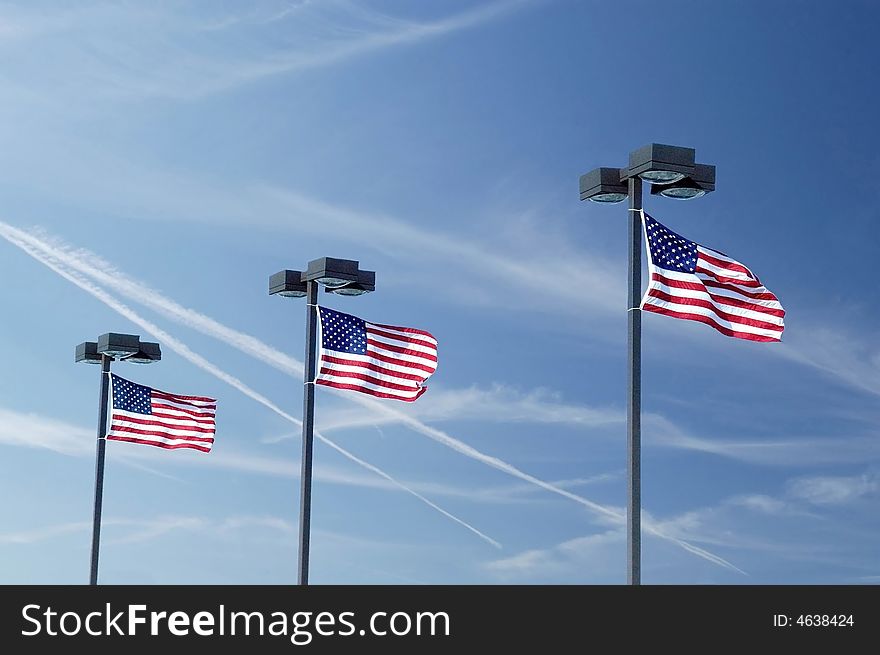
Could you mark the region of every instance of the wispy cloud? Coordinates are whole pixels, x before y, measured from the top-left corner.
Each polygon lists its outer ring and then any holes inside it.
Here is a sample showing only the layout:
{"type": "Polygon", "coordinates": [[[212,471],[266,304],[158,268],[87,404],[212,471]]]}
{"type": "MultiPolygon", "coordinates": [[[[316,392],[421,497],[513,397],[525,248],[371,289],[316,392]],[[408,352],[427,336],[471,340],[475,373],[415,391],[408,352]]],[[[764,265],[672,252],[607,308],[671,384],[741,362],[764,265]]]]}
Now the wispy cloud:
{"type": "MultiPolygon", "coordinates": [[[[667,533],[698,542],[717,546],[721,545],[731,548],[753,548],[757,545],[742,529],[731,530],[729,515],[737,511],[766,516],[777,516],[792,513],[789,505],[772,497],[755,494],[742,494],[721,500],[717,504],[694,508],[665,518],[650,517],[652,521],[667,533]]],[[[763,549],[768,545],[763,541],[759,547],[763,549]]]]}
{"type": "Polygon", "coordinates": [[[762,494],[749,494],[737,497],[731,500],[731,504],[739,505],[757,512],[769,515],[777,515],[789,512],[790,508],[789,503],[774,497],[762,494]]]}
{"type": "MultiPolygon", "coordinates": [[[[421,23],[391,19],[372,13],[366,15],[366,21],[361,20],[361,26],[366,22],[381,26],[377,29],[371,26],[355,31],[348,27],[345,32],[358,34],[352,38],[325,40],[309,51],[288,52],[284,51],[273,53],[271,57],[239,63],[226,73],[226,78],[204,88],[203,94],[270,76],[323,67],[392,47],[414,44],[478,26],[497,18],[527,4],[529,0],[503,0],[480,5],[473,9],[439,20],[421,23]]],[[[290,12],[276,16],[275,20],[288,17],[290,12]]],[[[365,12],[359,12],[361,18],[365,18],[365,12]]]]}
{"type": "MultiPolygon", "coordinates": [[[[753,565],[772,579],[806,563],[828,566],[863,567],[871,574],[874,560],[859,562],[859,558],[841,558],[838,552],[856,540],[867,545],[877,540],[877,533],[866,532],[858,523],[848,526],[837,523],[831,511],[842,505],[873,497],[880,489],[877,474],[870,472],[851,476],[791,478],[778,494],[758,493],[735,494],[711,504],[661,518],[643,511],[643,521],[669,536],[696,543],[737,551],[751,572],[753,565]]],[[[607,531],[567,540],[549,548],[534,548],[490,562],[488,569],[502,580],[519,582],[537,580],[613,582],[619,579],[605,580],[606,568],[622,573],[625,535],[620,526],[612,526],[607,531]]],[[[870,582],[872,576],[868,575],[857,581],[870,582]]],[[[872,507],[865,502],[863,510],[870,512],[872,507]]]]}
{"type": "MultiPolygon", "coordinates": [[[[409,485],[423,493],[439,496],[455,498],[472,502],[496,504],[516,504],[544,502],[535,495],[542,490],[533,485],[523,483],[519,484],[482,487],[467,489],[457,486],[428,482],[408,483],[409,485]]],[[[622,471],[598,474],[592,477],[563,480],[555,480],[550,482],[553,486],[565,489],[573,489],[618,480],[623,475],[622,471]]]]}
{"type": "Polygon", "coordinates": [[[297,530],[295,525],[289,521],[277,517],[267,516],[239,516],[228,518],[222,521],[218,526],[221,531],[232,531],[242,529],[261,528],[265,528],[277,531],[289,535],[296,534],[297,530]]]}
{"type": "MultiPolygon", "coordinates": [[[[529,549],[511,556],[492,561],[487,564],[487,569],[501,580],[507,582],[552,581],[563,584],[578,583],[606,584],[621,582],[625,572],[626,534],[622,526],[614,526],[602,532],[569,539],[550,547],[529,549]]],[[[647,523],[652,527],[644,532],[656,536],[664,534],[663,539],[678,538],[691,547],[695,540],[704,540],[706,535],[696,529],[703,526],[704,513],[698,513],[693,517],[689,515],[661,521],[643,512],[643,527],[647,523]]],[[[722,567],[741,576],[747,575],[743,570],[722,559],[722,567]]],[[[726,543],[719,539],[705,542],[729,548],[741,545],[726,543]]],[[[647,548],[648,541],[643,539],[643,548],[647,548]]]]}
{"type": "Polygon", "coordinates": [[[105,540],[108,545],[130,544],[150,541],[176,531],[193,531],[202,530],[210,523],[201,517],[167,516],[148,521],[110,520],[102,523],[102,527],[109,526],[122,526],[133,528],[131,532],[120,536],[115,536],[105,540]]]}
{"type": "Polygon", "coordinates": [[[563,582],[581,582],[585,578],[594,583],[605,583],[618,582],[622,575],[616,575],[612,572],[624,570],[625,535],[622,530],[617,529],[568,540],[548,549],[531,549],[515,555],[490,562],[486,568],[504,581],[543,580],[551,579],[563,582]]]}
{"type": "Polygon", "coordinates": [[[84,532],[91,529],[92,525],[88,522],[72,522],[22,531],[6,532],[0,533],[0,544],[30,544],[53,539],[57,537],[84,532]]]}
{"type": "Polygon", "coordinates": [[[267,7],[262,5],[247,7],[237,7],[240,13],[231,13],[215,19],[211,19],[197,28],[207,31],[224,30],[243,25],[264,25],[285,19],[308,7],[310,0],[288,0],[279,8],[267,7]]]}
{"type": "MultiPolygon", "coordinates": [[[[621,410],[610,408],[599,408],[565,403],[560,393],[544,388],[522,391],[499,383],[486,388],[475,386],[462,389],[454,389],[432,386],[430,395],[423,396],[418,403],[407,409],[408,414],[423,421],[476,420],[510,423],[526,422],[532,423],[562,424],[575,427],[596,427],[622,425],[625,421],[625,415],[621,410]]],[[[379,416],[369,408],[345,408],[321,420],[321,428],[326,431],[378,424],[384,422],[397,422],[394,416],[379,416]]]]}
{"type": "MultiPolygon", "coordinates": [[[[813,502],[807,498],[814,489],[811,478],[803,488],[799,484],[802,479],[796,478],[788,481],[782,494],[753,493],[737,494],[722,499],[714,504],[696,508],[662,519],[650,517],[661,529],[672,535],[697,542],[733,548],[783,553],[794,549],[789,532],[790,528],[805,530],[825,521],[825,516],[817,512],[813,502]],[[763,521],[767,527],[762,538],[750,535],[751,530],[763,521]],[[767,537],[768,533],[777,533],[777,538],[767,537]]],[[[854,480],[843,479],[837,482],[844,486],[854,485],[854,480]]]]}
{"type": "MultiPolygon", "coordinates": [[[[149,519],[113,518],[105,518],[102,522],[103,527],[108,528],[110,533],[124,532],[105,541],[109,544],[127,544],[151,541],[172,532],[179,531],[210,533],[217,535],[239,530],[265,529],[289,535],[295,533],[295,528],[291,523],[281,518],[269,516],[233,516],[218,520],[204,517],[166,515],[149,519]]],[[[72,522],[21,531],[0,533],[0,544],[20,544],[24,545],[47,541],[72,534],[87,533],[93,528],[90,522],[72,522]]]]}
{"type": "MultiPolygon", "coordinates": [[[[624,314],[625,280],[619,261],[546,226],[554,223],[544,214],[561,211],[559,206],[471,217],[455,234],[435,227],[422,227],[408,217],[347,207],[291,190],[258,183],[221,183],[193,175],[190,171],[145,168],[129,157],[114,157],[91,143],[73,140],[65,133],[42,145],[52,153],[52,157],[29,160],[6,173],[27,186],[94,209],[94,198],[101,198],[102,209],[131,219],[206,222],[213,227],[220,225],[258,227],[319,237],[332,234],[335,241],[370,248],[388,258],[388,265],[405,267],[408,280],[419,270],[413,281],[449,302],[521,311],[523,294],[528,294],[533,312],[549,311],[561,316],[594,319],[590,336],[603,339],[614,338],[611,320],[624,314]],[[466,227],[474,223],[493,224],[491,240],[466,227]],[[456,262],[457,276],[439,275],[436,271],[447,271],[450,260],[456,262]],[[81,170],[77,163],[86,158],[90,163],[88,171],[81,170]],[[48,169],[60,180],[48,185],[48,169]]],[[[33,148],[33,139],[12,131],[7,135],[26,160],[33,148]]]]}
{"type": "Polygon", "coordinates": [[[869,496],[876,495],[880,490],[880,476],[870,473],[855,476],[819,476],[798,478],[790,481],[787,488],[788,496],[803,500],[811,504],[823,506],[845,504],[869,496]]]}
{"type": "MultiPolygon", "coordinates": [[[[487,568],[506,580],[556,579],[562,582],[571,582],[586,577],[593,583],[607,583],[617,581],[618,577],[611,572],[624,570],[624,559],[626,534],[619,526],[603,532],[567,540],[550,548],[528,550],[513,556],[489,562],[487,568]]],[[[681,547],[738,574],[747,575],[744,571],[721,558],[711,554],[687,541],[677,538],[665,531],[658,530],[659,522],[646,530],[649,534],[676,543],[681,547]]],[[[646,519],[651,520],[648,516],[643,516],[643,526],[646,519]]]]}
{"type": "Polygon", "coordinates": [[[758,465],[791,467],[835,463],[849,463],[880,459],[880,443],[874,434],[846,436],[838,435],[825,437],[796,434],[758,439],[752,438],[731,439],[695,435],[660,415],[648,413],[643,416],[643,437],[648,445],[658,445],[702,452],[758,465]]]}
{"type": "Polygon", "coordinates": [[[293,439],[299,438],[302,434],[298,432],[283,432],[285,433],[276,434],[264,437],[260,439],[260,443],[267,444],[274,444],[293,439]]]}
{"type": "Polygon", "coordinates": [[[620,313],[625,282],[616,275],[613,261],[602,255],[573,247],[572,242],[535,229],[530,220],[517,222],[517,228],[521,234],[516,243],[503,244],[497,239],[491,243],[425,228],[399,217],[343,207],[287,189],[262,185],[253,191],[271,205],[285,209],[277,214],[289,223],[289,215],[309,216],[310,220],[297,225],[297,231],[312,230],[331,231],[335,234],[358,243],[369,243],[392,258],[418,261],[421,267],[428,261],[444,266],[455,260],[467,282],[468,296],[474,296],[474,289],[489,288],[496,300],[484,299],[487,303],[498,304],[498,299],[507,296],[500,290],[507,289],[517,298],[527,291],[534,291],[533,301],[536,308],[550,308],[558,313],[604,317],[620,313]]]}
{"type": "Polygon", "coordinates": [[[24,413],[5,408],[0,408],[0,443],[9,445],[36,448],[45,448],[62,454],[78,456],[94,452],[96,435],[94,431],[71,425],[65,422],[29,413],[24,413]]]}
{"type": "MultiPolygon", "coordinates": [[[[761,466],[790,467],[836,463],[864,462],[880,459],[880,441],[871,433],[860,435],[808,436],[801,434],[752,438],[694,434],[660,414],[645,412],[642,417],[644,447],[659,447],[701,452],[761,466]]],[[[485,388],[445,389],[439,386],[432,387],[431,395],[423,397],[417,407],[407,408],[407,414],[422,421],[482,420],[504,423],[557,424],[566,428],[616,428],[625,425],[625,411],[610,407],[594,407],[565,402],[559,393],[544,389],[521,391],[501,384],[485,388]]],[[[369,407],[339,408],[319,422],[323,431],[341,430],[400,421],[396,416],[379,416],[369,407]]],[[[601,430],[591,430],[590,436],[604,436],[601,430]]],[[[616,429],[604,431],[612,438],[619,433],[616,429]]]]}
{"type": "Polygon", "coordinates": [[[164,5],[95,3],[61,11],[32,6],[0,8],[0,37],[20,47],[45,51],[41,69],[32,72],[35,84],[55,82],[54,96],[73,94],[74,86],[87,91],[86,96],[131,99],[157,98],[179,100],[196,99],[268,78],[332,66],[390,49],[413,46],[485,24],[528,5],[528,0],[511,0],[483,3],[462,12],[429,21],[414,21],[378,13],[358,3],[334,0],[306,3],[266,4],[253,8],[238,4],[233,12],[221,5],[203,5],[197,15],[184,5],[164,5]],[[56,62],[76,63],[71,69],[56,62]],[[62,69],[72,78],[65,81],[62,69]]]}
{"type": "Polygon", "coordinates": [[[880,349],[873,338],[876,329],[870,333],[872,338],[865,338],[844,325],[839,324],[832,327],[819,325],[800,330],[790,343],[784,343],[777,353],[797,362],[811,367],[853,388],[875,395],[880,397],[880,349]]]}
{"type": "MultiPolygon", "coordinates": [[[[75,194],[88,187],[90,198],[97,194],[111,202],[134,203],[140,209],[132,215],[144,217],[140,208],[151,206],[150,216],[199,221],[223,222],[234,225],[262,225],[275,229],[319,236],[332,233],[336,239],[371,246],[394,261],[405,264],[408,270],[420,270],[428,266],[446,269],[450,260],[457,263],[468,294],[448,293],[458,282],[445,276],[428,276],[424,283],[451,300],[520,309],[522,293],[533,292],[532,308],[566,316],[607,320],[622,314],[622,300],[625,296],[624,283],[612,258],[574,246],[572,240],[538,228],[533,220],[517,221],[516,239],[505,240],[496,233],[493,241],[421,227],[401,217],[352,209],[294,192],[260,184],[240,187],[233,191],[202,183],[183,175],[130,170],[119,180],[119,168],[131,167],[129,161],[102,161],[103,180],[77,179],[75,194]],[[492,289],[492,293],[481,297],[477,289],[492,289]],[[156,197],[153,189],[164,189],[162,197],[156,197]],[[291,217],[308,217],[308,220],[291,220],[291,217]],[[118,187],[127,191],[120,197],[118,187]]],[[[83,249],[73,249],[38,231],[17,235],[37,237],[113,277],[122,272],[83,249]]],[[[126,287],[118,278],[114,287],[109,280],[96,278],[100,283],[124,295],[126,287]]],[[[87,156],[94,162],[103,158],[91,149],[87,156]]],[[[77,176],[73,161],[64,169],[77,176]]],[[[129,209],[118,207],[119,212],[129,215],[129,209]]],[[[597,337],[605,334],[600,326],[597,337]]]]}

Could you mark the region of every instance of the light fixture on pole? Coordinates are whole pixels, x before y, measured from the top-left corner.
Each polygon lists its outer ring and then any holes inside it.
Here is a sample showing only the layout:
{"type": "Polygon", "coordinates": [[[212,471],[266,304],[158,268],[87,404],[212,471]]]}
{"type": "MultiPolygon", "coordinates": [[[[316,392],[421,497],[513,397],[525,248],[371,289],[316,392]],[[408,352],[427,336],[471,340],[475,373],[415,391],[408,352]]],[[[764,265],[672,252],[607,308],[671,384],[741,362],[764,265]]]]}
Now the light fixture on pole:
{"type": "Polygon", "coordinates": [[[621,181],[621,169],[602,167],[581,176],[580,181],[580,194],[581,200],[588,199],[594,202],[609,203],[616,203],[627,199],[628,195],[627,183],[621,181]]]}
{"type": "Polygon", "coordinates": [[[628,171],[624,177],[638,176],[651,184],[668,184],[680,181],[694,172],[695,149],[661,144],[654,144],[645,145],[630,154],[628,171]]]}
{"type": "Polygon", "coordinates": [[[642,293],[641,283],[642,213],[642,179],[651,184],[651,194],[677,199],[693,199],[715,190],[715,166],[695,163],[695,149],[654,143],[633,151],[629,156],[629,166],[625,168],[598,168],[580,176],[580,199],[603,203],[617,203],[629,198],[628,237],[628,299],[627,312],[628,334],[628,380],[627,419],[628,474],[627,532],[627,583],[638,586],[641,582],[640,514],[641,508],[640,460],[641,442],[640,416],[641,396],[641,313],[639,306],[642,293]]]}
{"type": "Polygon", "coordinates": [[[375,272],[360,270],[358,261],[325,257],[309,262],[305,271],[282,270],[269,277],[269,294],[290,297],[307,297],[306,316],[305,361],[303,405],[303,429],[301,467],[300,517],[299,532],[298,585],[308,585],[310,546],[310,529],[315,389],[318,318],[318,290],[321,285],[326,291],[337,295],[358,296],[375,290],[375,272]]]}
{"type": "Polygon", "coordinates": [[[669,185],[654,185],[651,189],[651,195],[661,195],[668,198],[683,200],[698,198],[715,189],[715,166],[702,164],[695,164],[693,174],[669,185]]]}
{"type": "Polygon", "coordinates": [[[158,343],[150,342],[141,342],[139,336],[119,333],[107,333],[100,336],[96,342],[84,342],[77,345],[75,351],[75,363],[102,364],[99,399],[99,417],[97,434],[95,487],[90,569],[90,585],[97,585],[103,490],[104,469],[111,361],[118,360],[134,363],[145,364],[161,361],[161,351],[158,343]]]}
{"type": "Polygon", "coordinates": [[[364,271],[358,270],[358,280],[336,288],[327,288],[327,291],[336,295],[351,296],[358,296],[375,290],[375,272],[371,271],[364,271]]]}

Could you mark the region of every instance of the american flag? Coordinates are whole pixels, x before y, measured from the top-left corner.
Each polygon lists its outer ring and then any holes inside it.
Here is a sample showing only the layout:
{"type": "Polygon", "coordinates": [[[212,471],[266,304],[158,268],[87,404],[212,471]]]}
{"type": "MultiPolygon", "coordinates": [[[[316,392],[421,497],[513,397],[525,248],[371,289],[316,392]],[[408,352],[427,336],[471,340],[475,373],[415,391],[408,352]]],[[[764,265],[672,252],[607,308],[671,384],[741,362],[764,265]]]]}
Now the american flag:
{"type": "Polygon", "coordinates": [[[134,383],[111,373],[112,407],[110,431],[106,435],[106,439],[151,445],[169,449],[188,448],[210,453],[214,441],[216,400],[206,397],[172,394],[134,383]]]}
{"type": "Polygon", "coordinates": [[[640,305],[643,310],[707,324],[727,336],[755,341],[780,341],[784,326],[785,311],[775,295],[763,286],[755,274],[745,266],[720,252],[688,240],[658,222],[647,214],[643,214],[650,276],[650,283],[640,305]]]}
{"type": "Polygon", "coordinates": [[[351,315],[319,307],[321,338],[316,383],[332,387],[358,391],[379,397],[413,402],[428,389],[423,384],[437,368],[437,341],[430,333],[412,328],[370,323],[351,315]]]}

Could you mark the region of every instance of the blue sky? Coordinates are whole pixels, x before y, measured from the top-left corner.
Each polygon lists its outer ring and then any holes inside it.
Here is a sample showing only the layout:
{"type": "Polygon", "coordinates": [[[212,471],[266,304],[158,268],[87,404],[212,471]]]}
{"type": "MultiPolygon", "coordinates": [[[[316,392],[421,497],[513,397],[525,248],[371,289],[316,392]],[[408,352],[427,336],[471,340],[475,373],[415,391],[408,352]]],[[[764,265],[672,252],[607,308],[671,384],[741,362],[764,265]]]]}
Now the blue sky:
{"type": "Polygon", "coordinates": [[[632,2],[627,5],[557,0],[416,3],[358,0],[313,2],[7,3],[0,6],[0,268],[4,364],[0,384],[0,583],[84,583],[88,574],[98,371],[73,364],[74,345],[108,331],[134,332],[163,342],[164,358],[156,367],[115,366],[120,375],[167,390],[219,397],[217,443],[209,456],[112,442],[108,446],[101,570],[104,583],[288,583],[295,582],[304,305],[266,295],[268,274],[323,256],[348,257],[377,272],[377,292],[358,298],[326,297],[326,305],[370,320],[429,329],[440,342],[440,365],[425,395],[413,405],[317,390],[317,425],[321,435],[387,477],[318,441],[314,456],[312,583],[624,583],[625,547],[626,239],[626,208],[578,202],[578,175],[596,166],[623,166],[630,151],[650,141],[693,146],[699,160],[717,164],[717,192],[692,203],[646,197],[647,210],[672,229],[745,262],[787,307],[784,343],[758,344],[726,338],[703,326],[647,314],[643,334],[643,583],[878,583],[880,356],[873,264],[878,252],[876,92],[872,87],[878,9],[868,2],[632,2]]]}

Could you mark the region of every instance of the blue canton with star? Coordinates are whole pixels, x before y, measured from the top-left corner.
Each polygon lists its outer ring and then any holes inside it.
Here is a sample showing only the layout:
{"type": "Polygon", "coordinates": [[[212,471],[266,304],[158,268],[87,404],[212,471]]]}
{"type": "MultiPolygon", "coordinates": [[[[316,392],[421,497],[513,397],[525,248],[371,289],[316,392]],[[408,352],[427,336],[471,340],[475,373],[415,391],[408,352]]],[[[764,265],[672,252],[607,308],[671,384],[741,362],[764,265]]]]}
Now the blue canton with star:
{"type": "Polygon", "coordinates": [[[645,213],[645,220],[646,232],[652,261],[655,266],[669,270],[687,273],[695,273],[698,256],[696,243],[688,240],[664,226],[645,213]]]}
{"type": "Polygon", "coordinates": [[[151,388],[146,386],[136,384],[115,375],[111,375],[112,387],[113,408],[125,411],[144,414],[152,414],[151,399],[151,388]]]}
{"type": "Polygon", "coordinates": [[[367,335],[365,321],[355,316],[328,309],[323,307],[319,307],[321,323],[321,334],[322,348],[352,354],[365,355],[367,350],[367,335]]]}

